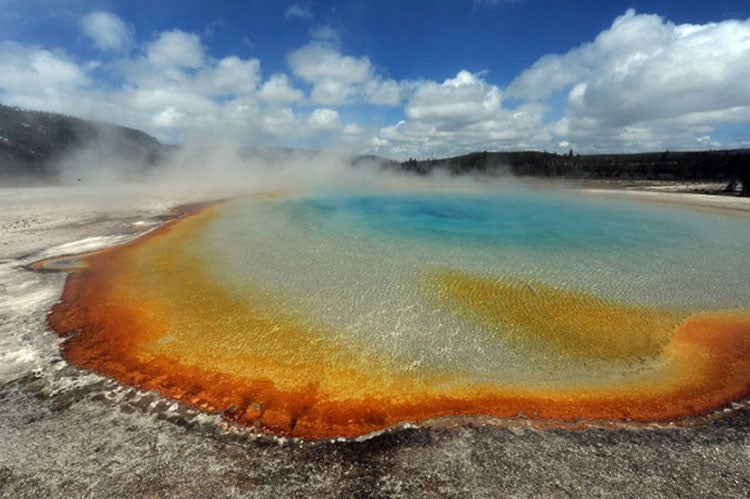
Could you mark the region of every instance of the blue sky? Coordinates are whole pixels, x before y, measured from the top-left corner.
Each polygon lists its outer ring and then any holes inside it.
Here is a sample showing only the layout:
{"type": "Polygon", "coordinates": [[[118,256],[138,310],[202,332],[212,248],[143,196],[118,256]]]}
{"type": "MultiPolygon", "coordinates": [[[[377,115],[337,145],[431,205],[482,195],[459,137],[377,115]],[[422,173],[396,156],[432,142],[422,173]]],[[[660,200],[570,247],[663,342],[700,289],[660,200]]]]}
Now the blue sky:
{"type": "Polygon", "coordinates": [[[746,0],[684,1],[486,0],[277,1],[265,0],[196,2],[169,0],[0,0],[0,103],[57,111],[141,128],[168,142],[178,143],[216,135],[259,146],[332,147],[399,158],[454,154],[472,150],[573,149],[581,152],[750,147],[750,4],[746,0]]]}

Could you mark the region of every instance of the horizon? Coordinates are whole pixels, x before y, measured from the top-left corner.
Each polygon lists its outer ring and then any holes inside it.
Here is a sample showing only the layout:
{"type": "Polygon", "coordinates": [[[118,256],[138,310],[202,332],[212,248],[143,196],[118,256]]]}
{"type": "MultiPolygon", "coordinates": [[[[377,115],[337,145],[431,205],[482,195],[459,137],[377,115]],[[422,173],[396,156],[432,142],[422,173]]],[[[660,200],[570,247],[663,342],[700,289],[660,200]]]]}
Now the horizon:
{"type": "MultiPolygon", "coordinates": [[[[632,156],[671,153],[678,154],[721,153],[741,153],[750,152],[750,147],[711,149],[675,149],[653,150],[637,150],[624,152],[610,151],[597,151],[580,153],[571,148],[567,150],[517,149],[499,149],[469,150],[441,156],[433,155],[421,157],[407,157],[396,159],[368,151],[352,152],[331,150],[324,147],[318,148],[312,148],[288,147],[283,145],[267,146],[252,144],[239,144],[237,151],[269,152],[274,151],[290,153],[315,154],[321,154],[332,153],[353,158],[365,158],[370,157],[398,163],[406,163],[410,161],[424,162],[449,160],[479,154],[514,154],[533,153],[566,156],[572,151],[576,156],[584,157],[603,156],[632,156]]],[[[96,121],[65,113],[59,113],[42,109],[32,109],[21,106],[8,106],[0,101],[0,106],[7,106],[25,112],[58,115],[68,119],[87,121],[96,126],[112,126],[147,134],[151,138],[157,140],[163,148],[171,148],[177,150],[189,146],[202,146],[202,143],[176,143],[164,142],[140,129],[109,121],[96,121]]]]}
{"type": "Polygon", "coordinates": [[[69,1],[63,6],[50,0],[0,0],[0,100],[3,104],[122,125],[147,132],[166,144],[180,145],[201,137],[229,138],[248,147],[335,150],[399,160],[411,158],[445,158],[475,152],[549,151],[554,153],[613,154],[671,151],[750,149],[750,7],[744,1],[722,0],[706,5],[700,2],[615,1],[582,9],[577,1],[545,2],[538,0],[453,0],[436,5],[416,0],[408,7],[394,0],[372,5],[362,1],[216,2],[209,8],[196,2],[69,1]]]}

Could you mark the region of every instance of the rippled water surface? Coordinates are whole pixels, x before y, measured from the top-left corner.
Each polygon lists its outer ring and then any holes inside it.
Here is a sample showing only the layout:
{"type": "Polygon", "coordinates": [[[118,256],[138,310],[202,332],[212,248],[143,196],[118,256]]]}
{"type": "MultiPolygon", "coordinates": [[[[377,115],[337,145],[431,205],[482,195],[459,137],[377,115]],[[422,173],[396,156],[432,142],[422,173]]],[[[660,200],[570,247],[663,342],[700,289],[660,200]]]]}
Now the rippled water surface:
{"type": "Polygon", "coordinates": [[[549,191],[503,190],[475,194],[431,193],[332,194],[303,199],[242,200],[225,207],[201,239],[210,266],[240,294],[244,288],[263,289],[291,307],[298,307],[322,323],[424,362],[488,371],[507,364],[514,352],[483,334],[477,325],[445,313],[443,305],[431,300],[424,273],[436,268],[458,270],[491,279],[520,279],[588,293],[627,304],[674,307],[691,312],[747,306],[750,302],[750,267],[747,263],[750,244],[750,225],[746,219],[708,212],[582,198],[549,191]]]}

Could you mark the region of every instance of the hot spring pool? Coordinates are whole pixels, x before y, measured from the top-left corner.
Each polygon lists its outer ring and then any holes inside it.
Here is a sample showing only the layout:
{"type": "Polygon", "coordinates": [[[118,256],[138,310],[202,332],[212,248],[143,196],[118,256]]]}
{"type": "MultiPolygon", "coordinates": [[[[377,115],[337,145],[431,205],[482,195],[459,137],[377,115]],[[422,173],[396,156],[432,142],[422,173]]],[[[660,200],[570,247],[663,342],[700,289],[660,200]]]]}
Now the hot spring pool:
{"type": "Polygon", "coordinates": [[[426,192],[324,193],[311,196],[269,196],[240,199],[205,208],[133,243],[87,256],[85,268],[70,275],[63,302],[51,314],[51,325],[62,334],[78,331],[63,343],[67,358],[81,366],[212,412],[222,412],[227,419],[275,433],[311,438],[350,437],[377,431],[400,422],[459,416],[524,417],[548,423],[571,421],[662,421],[706,414],[750,395],[750,219],[713,212],[585,198],[549,190],[497,189],[478,192],[426,192]]]}

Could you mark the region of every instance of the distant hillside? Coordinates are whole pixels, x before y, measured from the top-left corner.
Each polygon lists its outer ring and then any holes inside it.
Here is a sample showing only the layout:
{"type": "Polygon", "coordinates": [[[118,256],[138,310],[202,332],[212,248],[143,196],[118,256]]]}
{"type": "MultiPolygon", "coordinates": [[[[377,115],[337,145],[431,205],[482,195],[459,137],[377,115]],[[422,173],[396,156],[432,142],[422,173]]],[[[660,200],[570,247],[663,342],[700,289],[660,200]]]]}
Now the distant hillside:
{"type": "Polygon", "coordinates": [[[649,180],[726,181],[730,188],[732,183],[741,186],[741,195],[750,196],[750,149],[736,150],[685,152],[674,152],[668,151],[652,153],[592,155],[564,154],[531,151],[509,152],[480,152],[450,158],[423,160],[409,159],[398,166],[405,170],[422,174],[438,171],[444,171],[456,175],[471,173],[490,174],[508,173],[518,176],[566,178],[575,179],[592,178],[649,180]]]}
{"type": "Polygon", "coordinates": [[[77,152],[89,148],[96,151],[99,156],[110,158],[114,161],[125,162],[143,170],[159,161],[167,149],[155,138],[143,132],[134,129],[108,124],[98,123],[53,113],[32,111],[0,104],[0,178],[31,179],[54,179],[59,173],[59,162],[77,152]]]}
{"type": "Polygon", "coordinates": [[[369,154],[364,155],[359,155],[355,156],[350,159],[350,164],[355,167],[376,165],[382,168],[388,169],[400,167],[400,163],[380,156],[369,154]]]}

